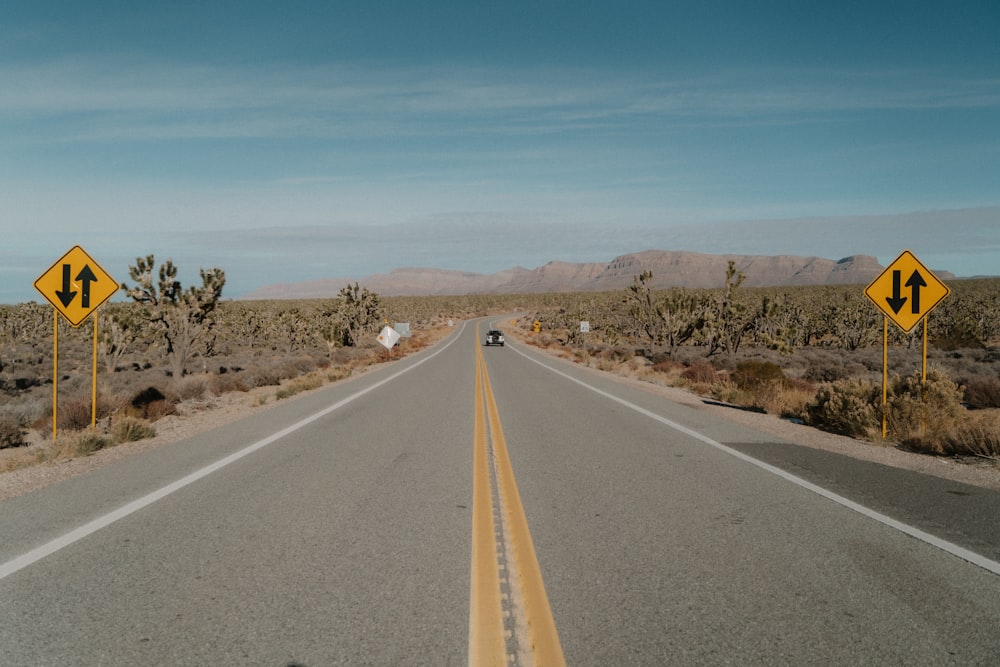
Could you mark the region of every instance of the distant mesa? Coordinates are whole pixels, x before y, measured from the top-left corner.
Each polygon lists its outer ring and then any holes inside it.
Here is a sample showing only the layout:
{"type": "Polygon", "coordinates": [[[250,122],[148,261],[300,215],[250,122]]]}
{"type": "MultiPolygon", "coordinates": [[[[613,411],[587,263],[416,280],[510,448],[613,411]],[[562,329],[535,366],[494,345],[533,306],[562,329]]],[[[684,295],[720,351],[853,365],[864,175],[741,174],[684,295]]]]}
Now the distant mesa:
{"type": "MultiPolygon", "coordinates": [[[[611,291],[623,289],[632,284],[634,276],[648,270],[653,274],[652,287],[714,288],[723,286],[728,262],[732,261],[746,277],[744,285],[753,287],[849,284],[867,285],[884,270],[874,256],[856,255],[837,260],[796,256],[716,255],[679,251],[648,250],[619,256],[606,263],[574,263],[553,261],[534,269],[517,267],[491,274],[485,274],[430,268],[400,268],[385,274],[376,274],[363,278],[333,278],[265,286],[241,297],[245,300],[334,298],[344,286],[355,281],[372,291],[385,296],[426,296],[611,291]]],[[[955,279],[954,273],[934,271],[941,280],[955,279]]]]}

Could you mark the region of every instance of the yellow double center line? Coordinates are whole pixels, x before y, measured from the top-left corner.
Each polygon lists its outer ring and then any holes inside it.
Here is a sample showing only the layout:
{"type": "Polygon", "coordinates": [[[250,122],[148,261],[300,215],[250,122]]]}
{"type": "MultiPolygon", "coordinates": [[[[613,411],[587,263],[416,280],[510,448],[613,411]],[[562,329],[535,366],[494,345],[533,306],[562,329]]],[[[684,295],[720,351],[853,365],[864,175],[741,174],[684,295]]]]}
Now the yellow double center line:
{"type": "Polygon", "coordinates": [[[562,666],[565,662],[528,526],[515,481],[494,397],[485,364],[477,328],[476,362],[472,548],[469,641],[469,665],[476,667],[488,665],[508,666],[562,666]]]}

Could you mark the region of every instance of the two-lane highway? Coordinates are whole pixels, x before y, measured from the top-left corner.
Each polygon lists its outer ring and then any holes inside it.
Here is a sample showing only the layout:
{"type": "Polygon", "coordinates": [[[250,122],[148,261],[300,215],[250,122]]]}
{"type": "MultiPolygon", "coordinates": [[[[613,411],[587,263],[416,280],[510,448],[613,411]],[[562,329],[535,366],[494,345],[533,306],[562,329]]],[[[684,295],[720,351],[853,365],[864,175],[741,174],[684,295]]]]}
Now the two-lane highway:
{"type": "MultiPolygon", "coordinates": [[[[523,664],[622,665],[707,664],[995,664],[1000,654],[1000,543],[994,526],[949,507],[948,524],[919,498],[942,491],[930,477],[881,469],[905,499],[840,481],[837,464],[817,458],[795,459],[800,448],[546,357],[517,344],[484,349],[473,322],[431,350],[255,414],[250,418],[0,504],[0,665],[434,665],[523,664]]],[[[976,489],[968,506],[1000,516],[999,494],[976,489]]],[[[873,487],[881,480],[877,467],[864,470],[873,487]]]]}

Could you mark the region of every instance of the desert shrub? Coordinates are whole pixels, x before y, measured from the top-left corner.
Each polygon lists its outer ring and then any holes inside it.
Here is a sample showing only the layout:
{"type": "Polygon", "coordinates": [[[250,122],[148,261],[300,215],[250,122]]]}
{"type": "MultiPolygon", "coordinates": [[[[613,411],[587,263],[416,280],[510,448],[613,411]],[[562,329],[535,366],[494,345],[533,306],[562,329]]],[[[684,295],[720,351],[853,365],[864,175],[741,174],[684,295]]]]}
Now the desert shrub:
{"type": "Polygon", "coordinates": [[[328,362],[331,365],[335,366],[355,363],[361,355],[361,352],[355,348],[337,348],[329,355],[328,362]]]}
{"type": "Polygon", "coordinates": [[[163,401],[167,398],[157,387],[149,386],[135,394],[130,401],[130,405],[138,410],[143,411],[150,404],[157,401],[163,401]]]}
{"type": "Polygon", "coordinates": [[[806,358],[805,367],[802,372],[802,377],[817,383],[830,383],[853,377],[865,377],[872,379],[881,375],[882,370],[880,355],[877,367],[869,362],[867,351],[857,352],[851,352],[843,350],[811,350],[804,351],[801,356],[806,358]]]}
{"type": "Polygon", "coordinates": [[[110,439],[94,429],[88,429],[72,436],[71,446],[76,455],[83,456],[88,456],[110,445],[111,443],[110,439]]]}
{"type": "Polygon", "coordinates": [[[613,372],[621,365],[612,357],[602,356],[597,358],[592,365],[599,370],[606,372],[613,372]]]}
{"type": "Polygon", "coordinates": [[[653,362],[648,359],[649,358],[636,356],[628,360],[628,366],[630,370],[635,371],[646,370],[652,367],[653,362]]]}
{"type": "Polygon", "coordinates": [[[733,405],[746,406],[751,406],[753,403],[753,394],[741,388],[734,381],[728,379],[721,379],[709,385],[708,390],[709,395],[719,401],[733,405]]]}
{"type": "Polygon", "coordinates": [[[816,386],[811,382],[804,379],[788,379],[783,382],[780,388],[776,393],[773,405],[762,405],[770,413],[778,414],[785,418],[791,418],[804,420],[807,405],[813,400],[816,394],[816,386]]]}
{"type": "Polygon", "coordinates": [[[323,385],[323,379],[320,375],[315,374],[306,376],[293,381],[286,386],[278,390],[275,394],[275,398],[279,400],[293,396],[304,391],[315,389],[323,385]]]}
{"type": "Polygon", "coordinates": [[[259,387],[280,385],[282,381],[299,377],[310,373],[321,367],[329,366],[329,361],[325,359],[319,361],[310,357],[296,357],[280,360],[266,365],[262,364],[245,372],[242,379],[248,389],[259,387]]]}
{"type": "Polygon", "coordinates": [[[647,380],[654,383],[670,386],[683,386],[686,382],[681,377],[681,373],[686,369],[685,365],[677,361],[663,358],[639,373],[647,380]]]}
{"type": "Polygon", "coordinates": [[[0,449],[19,447],[26,445],[25,435],[23,425],[20,420],[13,416],[9,415],[0,415],[0,449]]]}
{"type": "Polygon", "coordinates": [[[155,429],[149,423],[144,420],[126,416],[115,420],[112,425],[110,431],[111,435],[117,443],[131,442],[153,437],[156,433],[155,429]]]}
{"type": "Polygon", "coordinates": [[[230,392],[235,391],[243,393],[248,391],[252,388],[248,381],[249,377],[244,374],[230,373],[225,373],[213,377],[210,382],[209,391],[214,395],[218,396],[230,392]]]}
{"type": "MultiPolygon", "coordinates": [[[[961,389],[941,372],[930,371],[925,386],[919,373],[893,377],[887,389],[887,404],[886,408],[887,438],[903,444],[911,449],[928,453],[943,453],[945,440],[961,423],[966,414],[961,402],[961,389]]],[[[855,437],[874,437],[881,434],[882,414],[881,385],[857,379],[848,379],[821,386],[814,399],[805,406],[805,422],[811,426],[855,437]]]]}
{"type": "Polygon", "coordinates": [[[300,356],[286,360],[279,368],[283,379],[292,378],[310,373],[319,367],[328,363],[328,360],[324,359],[318,360],[308,356],[300,356]]]}
{"type": "Polygon", "coordinates": [[[337,366],[329,369],[327,373],[327,382],[335,382],[350,377],[352,374],[352,368],[349,366],[337,366]]]}
{"type": "Polygon", "coordinates": [[[901,377],[895,377],[890,381],[887,411],[888,437],[912,449],[929,453],[944,453],[943,443],[950,433],[956,430],[968,414],[962,404],[962,390],[941,372],[932,370],[927,375],[926,383],[923,383],[920,372],[901,377]]]}
{"type": "Polygon", "coordinates": [[[132,415],[149,421],[155,421],[164,416],[176,413],[176,404],[170,400],[156,387],[150,386],[138,392],[130,401],[132,415]]]}
{"type": "Polygon", "coordinates": [[[673,374],[679,372],[683,372],[684,366],[678,362],[670,359],[665,359],[655,362],[651,368],[652,371],[667,374],[673,374]]]}
{"type": "Polygon", "coordinates": [[[940,443],[943,454],[956,456],[974,456],[992,458],[1000,457],[1000,411],[992,410],[970,413],[952,430],[943,436],[940,443]]]}
{"type": "Polygon", "coordinates": [[[38,395],[22,397],[18,402],[0,406],[0,414],[14,419],[27,428],[43,414],[51,415],[51,397],[47,392],[43,395],[38,395]]]}
{"type": "Polygon", "coordinates": [[[547,349],[557,342],[552,335],[547,333],[544,333],[529,339],[529,342],[531,342],[538,347],[545,349],[547,349]]]}
{"type": "Polygon", "coordinates": [[[143,412],[143,418],[150,422],[154,422],[165,416],[177,414],[177,407],[173,402],[166,400],[161,400],[152,402],[146,406],[143,412]]]}
{"type": "Polygon", "coordinates": [[[823,364],[817,363],[810,363],[804,374],[804,377],[815,382],[826,383],[830,383],[845,379],[852,376],[846,365],[842,363],[823,364]]]}
{"type": "Polygon", "coordinates": [[[98,392],[95,402],[90,396],[76,395],[60,400],[57,407],[57,425],[60,430],[74,430],[78,431],[90,428],[93,414],[97,421],[108,417],[121,407],[121,402],[102,392],[98,392]]]}
{"type": "Polygon", "coordinates": [[[945,329],[932,337],[932,345],[939,349],[949,351],[964,349],[980,348],[984,346],[977,329],[975,322],[965,319],[951,321],[945,329]]]}
{"type": "Polygon", "coordinates": [[[825,430],[853,437],[866,437],[880,429],[881,417],[880,398],[880,388],[874,384],[864,380],[850,378],[822,385],[811,402],[806,405],[804,421],[809,425],[825,430]]]}
{"type": "Polygon", "coordinates": [[[42,386],[42,381],[41,377],[18,377],[11,379],[3,379],[0,383],[0,388],[12,393],[22,392],[38,386],[42,386]]]}
{"type": "Polygon", "coordinates": [[[785,399],[787,382],[783,379],[761,382],[745,390],[752,396],[749,406],[760,409],[768,413],[777,414],[786,412],[785,399]]]}
{"type": "Polygon", "coordinates": [[[786,378],[780,366],[772,362],[756,360],[746,360],[738,363],[735,369],[730,375],[733,382],[742,389],[753,392],[758,389],[768,388],[770,390],[785,384],[786,378]]]}
{"type": "Polygon", "coordinates": [[[694,384],[709,385],[717,381],[718,377],[717,371],[711,362],[704,361],[700,361],[690,364],[681,374],[682,378],[694,384]]]}
{"type": "Polygon", "coordinates": [[[962,383],[964,387],[964,400],[971,407],[980,409],[989,408],[1000,408],[1000,379],[995,376],[987,376],[977,375],[965,378],[962,383]]]}
{"type": "Polygon", "coordinates": [[[262,367],[247,372],[245,379],[247,386],[251,388],[280,385],[281,379],[277,372],[269,368],[262,367]]]}
{"type": "Polygon", "coordinates": [[[721,379],[711,385],[709,391],[711,396],[721,401],[788,418],[802,419],[808,403],[815,397],[816,392],[814,384],[804,380],[792,380],[782,376],[778,378],[764,379],[758,378],[751,383],[737,381],[733,378],[721,379]]]}
{"type": "Polygon", "coordinates": [[[188,400],[197,400],[203,398],[207,392],[208,386],[208,381],[204,375],[190,375],[182,377],[176,377],[171,384],[171,394],[181,401],[188,400]]]}

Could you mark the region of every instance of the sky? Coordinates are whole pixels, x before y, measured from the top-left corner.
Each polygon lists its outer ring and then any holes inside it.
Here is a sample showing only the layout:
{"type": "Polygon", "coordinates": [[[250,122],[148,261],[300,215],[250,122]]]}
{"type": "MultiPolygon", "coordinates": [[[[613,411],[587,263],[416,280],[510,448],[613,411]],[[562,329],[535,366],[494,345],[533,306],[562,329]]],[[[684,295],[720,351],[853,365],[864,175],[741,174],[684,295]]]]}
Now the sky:
{"type": "Polygon", "coordinates": [[[267,284],[330,278],[357,279],[403,267],[429,267],[485,273],[558,261],[609,261],[618,255],[650,249],[838,258],[874,254],[884,266],[908,248],[927,266],[961,276],[1000,275],[1000,6],[998,2],[776,1],[527,2],[183,1],[176,2],[4,0],[0,13],[0,304],[43,300],[32,282],[77,244],[120,283],[140,255],[173,260],[185,285],[198,283],[198,268],[221,267],[228,277],[224,297],[237,298],[267,284]]]}

